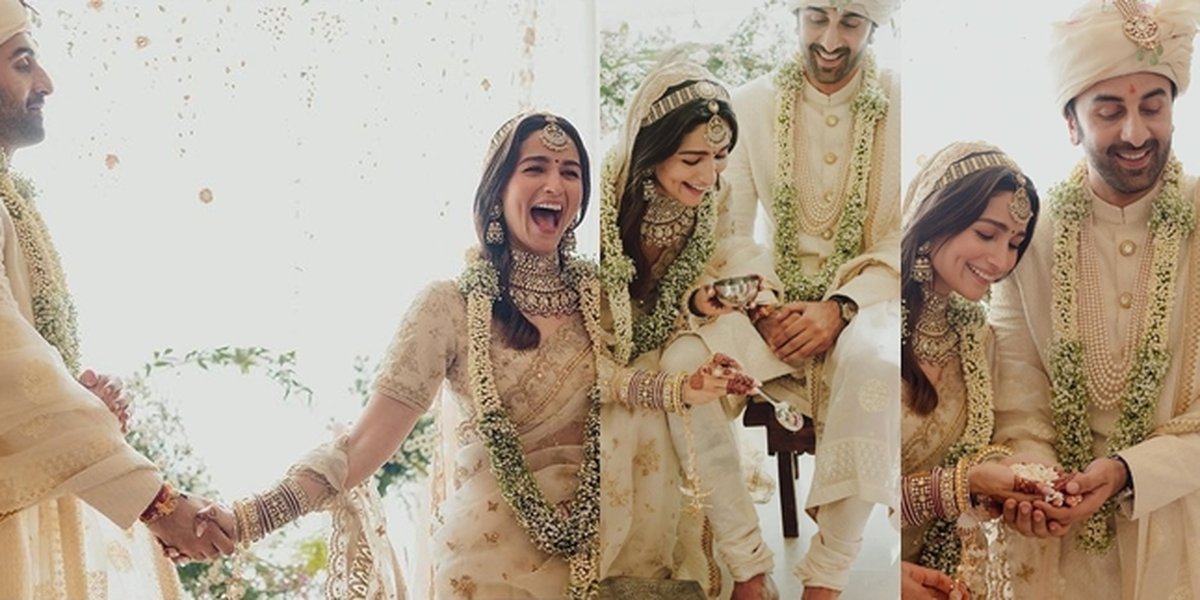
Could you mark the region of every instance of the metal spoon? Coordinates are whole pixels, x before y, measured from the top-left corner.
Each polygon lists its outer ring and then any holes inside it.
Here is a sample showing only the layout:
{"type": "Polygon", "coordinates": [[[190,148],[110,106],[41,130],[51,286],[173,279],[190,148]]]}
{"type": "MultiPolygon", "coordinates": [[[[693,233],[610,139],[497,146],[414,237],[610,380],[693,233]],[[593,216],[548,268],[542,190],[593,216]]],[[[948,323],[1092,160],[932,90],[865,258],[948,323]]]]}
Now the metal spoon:
{"type": "Polygon", "coordinates": [[[783,428],[793,432],[800,431],[803,427],[804,423],[803,416],[798,413],[790,404],[775,400],[763,393],[761,389],[756,389],[753,393],[773,406],[776,419],[783,428]]]}

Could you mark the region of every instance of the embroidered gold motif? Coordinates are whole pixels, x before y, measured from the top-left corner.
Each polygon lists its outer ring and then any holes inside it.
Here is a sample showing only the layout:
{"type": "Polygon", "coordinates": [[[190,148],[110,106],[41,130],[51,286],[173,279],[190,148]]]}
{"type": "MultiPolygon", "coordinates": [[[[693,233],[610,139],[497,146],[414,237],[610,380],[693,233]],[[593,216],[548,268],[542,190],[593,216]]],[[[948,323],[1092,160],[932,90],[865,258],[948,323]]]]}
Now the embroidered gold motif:
{"type": "Polygon", "coordinates": [[[127,547],[116,541],[110,541],[107,548],[107,553],[109,561],[115,569],[121,572],[128,572],[132,570],[132,559],[127,547]]]}
{"type": "Polygon", "coordinates": [[[633,459],[633,463],[636,468],[640,469],[643,477],[655,472],[659,470],[660,457],[656,445],[656,440],[648,440],[638,446],[638,450],[633,459]]]}
{"type": "Polygon", "coordinates": [[[47,390],[55,380],[54,373],[54,368],[52,364],[43,360],[33,360],[26,363],[24,370],[20,375],[20,387],[22,394],[28,401],[39,404],[44,403],[48,398],[47,390]]]}
{"type": "Polygon", "coordinates": [[[468,600],[474,600],[474,596],[478,587],[470,575],[464,575],[462,578],[451,578],[451,587],[456,597],[468,600]]]}

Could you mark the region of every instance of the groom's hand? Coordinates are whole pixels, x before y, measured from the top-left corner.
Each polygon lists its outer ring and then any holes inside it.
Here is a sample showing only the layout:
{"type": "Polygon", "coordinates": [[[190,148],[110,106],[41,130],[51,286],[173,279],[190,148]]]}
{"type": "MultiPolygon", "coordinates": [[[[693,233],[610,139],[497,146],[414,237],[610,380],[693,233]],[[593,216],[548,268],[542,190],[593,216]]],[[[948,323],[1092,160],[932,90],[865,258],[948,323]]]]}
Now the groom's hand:
{"type": "Polygon", "coordinates": [[[1035,502],[1035,507],[1044,513],[1053,524],[1058,524],[1067,529],[1089,518],[1111,497],[1126,485],[1126,473],[1124,465],[1119,461],[1106,457],[1093,460],[1084,471],[1076,475],[1066,486],[1065,493],[1082,495],[1082,500],[1074,507],[1055,507],[1040,501],[1035,502]]]}
{"type": "Polygon", "coordinates": [[[208,561],[223,555],[233,554],[236,544],[218,527],[208,527],[198,537],[196,516],[203,507],[213,503],[207,499],[195,496],[181,497],[177,501],[176,508],[171,514],[164,516],[148,526],[150,530],[160,541],[169,556],[174,559],[186,559],[208,561]]]}

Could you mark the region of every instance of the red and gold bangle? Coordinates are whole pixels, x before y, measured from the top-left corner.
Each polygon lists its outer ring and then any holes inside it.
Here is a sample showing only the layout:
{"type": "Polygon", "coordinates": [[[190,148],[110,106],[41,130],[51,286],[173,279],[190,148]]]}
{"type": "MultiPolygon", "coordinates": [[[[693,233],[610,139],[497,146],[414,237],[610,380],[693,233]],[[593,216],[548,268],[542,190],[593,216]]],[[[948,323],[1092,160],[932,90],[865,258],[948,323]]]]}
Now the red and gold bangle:
{"type": "Polygon", "coordinates": [[[177,506],[179,494],[169,482],[164,481],[154,499],[139,517],[140,521],[148,525],[153,523],[164,517],[173,513],[177,506]]]}

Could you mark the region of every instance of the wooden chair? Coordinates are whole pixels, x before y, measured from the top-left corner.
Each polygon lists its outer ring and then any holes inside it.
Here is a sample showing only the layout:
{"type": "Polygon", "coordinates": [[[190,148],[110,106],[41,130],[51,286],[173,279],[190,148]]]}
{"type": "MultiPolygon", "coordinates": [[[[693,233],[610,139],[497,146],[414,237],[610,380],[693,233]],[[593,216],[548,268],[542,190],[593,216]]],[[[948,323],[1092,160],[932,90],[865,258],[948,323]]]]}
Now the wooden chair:
{"type": "Polygon", "coordinates": [[[797,502],[795,491],[795,482],[798,477],[798,455],[803,454],[813,454],[815,450],[815,431],[811,419],[805,415],[803,428],[795,432],[785,429],[775,418],[773,407],[768,403],[750,401],[747,405],[743,415],[743,425],[747,427],[764,426],[766,430],[768,456],[772,455],[777,457],[780,504],[782,516],[783,534],[785,538],[795,538],[799,535],[797,502]]]}

